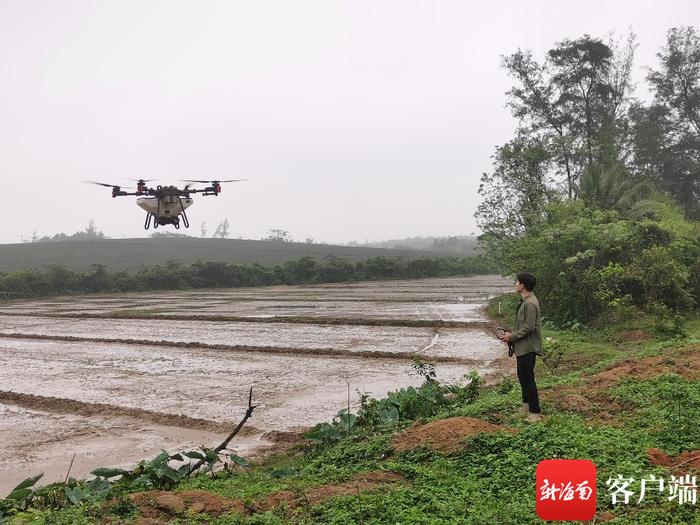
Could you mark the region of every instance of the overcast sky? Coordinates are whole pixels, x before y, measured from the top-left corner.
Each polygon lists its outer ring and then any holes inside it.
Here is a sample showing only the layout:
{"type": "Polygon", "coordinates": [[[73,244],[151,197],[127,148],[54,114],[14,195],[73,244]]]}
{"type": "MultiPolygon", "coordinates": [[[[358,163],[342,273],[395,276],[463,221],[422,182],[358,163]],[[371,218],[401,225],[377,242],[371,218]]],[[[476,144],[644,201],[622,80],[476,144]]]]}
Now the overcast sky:
{"type": "Polygon", "coordinates": [[[222,219],[229,218],[232,237],[261,238],[272,228],[288,229],[294,239],[339,242],[478,232],[473,220],[480,174],[490,168],[493,149],[511,138],[515,124],[505,106],[504,92],[513,84],[500,65],[500,56],[527,47],[539,58],[559,40],[589,35],[603,37],[613,29],[622,36],[630,27],[639,37],[634,74],[643,94],[644,66],[654,66],[668,27],[700,22],[700,1],[490,1],[248,1],[62,1],[0,0],[0,178],[3,190],[0,243],[63,232],[73,234],[94,218],[96,226],[112,238],[145,236],[144,213],[130,196],[112,200],[109,189],[82,183],[85,179],[128,184],[127,178],[157,178],[170,185],[179,179],[248,178],[247,182],[228,184],[219,197],[199,197],[189,210],[190,234],[198,235],[203,221],[211,234],[222,219]]]}

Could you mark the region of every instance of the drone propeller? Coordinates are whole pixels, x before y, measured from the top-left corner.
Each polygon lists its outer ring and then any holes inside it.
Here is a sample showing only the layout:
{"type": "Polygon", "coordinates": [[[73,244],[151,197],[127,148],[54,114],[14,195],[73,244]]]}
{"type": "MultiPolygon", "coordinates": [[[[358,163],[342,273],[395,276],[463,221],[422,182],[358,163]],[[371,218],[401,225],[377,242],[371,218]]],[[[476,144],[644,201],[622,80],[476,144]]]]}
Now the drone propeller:
{"type": "Polygon", "coordinates": [[[121,187],[120,185],[116,185],[99,182],[95,181],[86,180],[82,182],[93,184],[102,186],[107,187],[115,188],[119,188],[121,187]]]}
{"type": "Polygon", "coordinates": [[[213,183],[226,183],[230,182],[247,181],[247,179],[240,179],[218,180],[192,180],[184,179],[180,181],[195,183],[200,183],[204,184],[213,183]]]}
{"type": "Polygon", "coordinates": [[[131,178],[127,179],[138,183],[144,183],[156,181],[160,180],[158,179],[136,179],[131,178]]]}

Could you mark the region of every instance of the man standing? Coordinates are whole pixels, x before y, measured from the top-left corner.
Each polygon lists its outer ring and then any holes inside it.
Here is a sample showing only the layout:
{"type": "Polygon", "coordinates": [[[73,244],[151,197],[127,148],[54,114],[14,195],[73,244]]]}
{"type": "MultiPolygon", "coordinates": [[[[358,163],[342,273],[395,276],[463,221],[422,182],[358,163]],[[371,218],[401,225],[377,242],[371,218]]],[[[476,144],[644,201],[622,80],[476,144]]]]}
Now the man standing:
{"type": "Polygon", "coordinates": [[[536,355],[543,355],[542,345],[540,305],[533,292],[536,282],[535,277],[529,273],[523,272],[516,275],[515,291],[520,294],[521,298],[516,315],[516,326],[514,332],[507,332],[502,336],[501,340],[507,343],[512,341],[517,362],[517,373],[522,392],[523,412],[529,412],[528,420],[533,422],[541,419],[541,411],[539,403],[537,387],[535,382],[534,371],[536,355]]]}

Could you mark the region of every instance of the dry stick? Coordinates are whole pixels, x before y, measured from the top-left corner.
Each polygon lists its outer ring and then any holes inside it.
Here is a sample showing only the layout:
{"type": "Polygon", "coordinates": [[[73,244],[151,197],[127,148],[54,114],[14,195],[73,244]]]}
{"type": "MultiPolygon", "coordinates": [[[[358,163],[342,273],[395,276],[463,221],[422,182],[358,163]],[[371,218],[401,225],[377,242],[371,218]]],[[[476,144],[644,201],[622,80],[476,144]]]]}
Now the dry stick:
{"type": "Polygon", "coordinates": [[[76,456],[76,453],[74,453],[70,463],[68,471],[65,478],[64,483],[65,484],[68,482],[69,476],[70,473],[73,465],[74,460],[76,456]]]}
{"type": "Polygon", "coordinates": [[[682,462],[678,463],[678,464],[673,466],[674,469],[681,466],[691,462],[697,459],[700,459],[700,455],[698,455],[682,462]]]}
{"type": "Polygon", "coordinates": [[[348,381],[346,377],[347,389],[347,420],[348,424],[347,427],[348,434],[350,434],[350,411],[351,407],[350,394],[350,384],[349,379],[348,381]]]}
{"type": "MultiPolygon", "coordinates": [[[[253,411],[258,406],[252,404],[252,388],[250,386],[248,407],[243,418],[225,440],[213,450],[216,454],[217,453],[226,448],[228,444],[238,433],[251,416],[253,411]]],[[[204,464],[205,460],[201,459],[190,469],[188,475],[194,472],[204,464]]]]}

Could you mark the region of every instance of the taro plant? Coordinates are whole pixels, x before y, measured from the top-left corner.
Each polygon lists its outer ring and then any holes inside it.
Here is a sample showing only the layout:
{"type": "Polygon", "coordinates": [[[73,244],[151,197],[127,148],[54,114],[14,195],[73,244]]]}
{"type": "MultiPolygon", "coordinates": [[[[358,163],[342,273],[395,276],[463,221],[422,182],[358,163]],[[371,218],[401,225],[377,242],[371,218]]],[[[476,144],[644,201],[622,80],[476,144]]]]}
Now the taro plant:
{"type": "Polygon", "coordinates": [[[30,506],[35,493],[34,486],[43,475],[43,473],[24,480],[13,489],[4,500],[0,500],[0,524],[4,524],[9,522],[10,518],[18,512],[25,510],[30,506]]]}
{"type": "Polygon", "coordinates": [[[358,416],[348,412],[347,409],[342,409],[330,423],[324,422],[316,425],[303,435],[313,444],[320,446],[329,446],[341,440],[351,434],[357,426],[358,422],[358,416]]]}
{"type": "MultiPolygon", "coordinates": [[[[110,493],[112,488],[110,482],[104,477],[98,476],[93,479],[86,481],[77,481],[71,478],[64,486],[64,492],[67,498],[72,504],[77,505],[84,503],[93,504],[99,501],[105,500],[110,493]]],[[[108,470],[106,469],[96,469],[99,470],[108,470]]]]}
{"type": "MultiPolygon", "coordinates": [[[[149,461],[144,460],[140,462],[131,470],[115,468],[98,468],[91,472],[95,477],[90,480],[77,480],[71,477],[64,483],[57,483],[35,490],[33,487],[43,474],[28,478],[14,488],[4,500],[0,499],[0,525],[8,523],[10,519],[18,513],[27,510],[31,506],[57,508],[71,505],[93,504],[124,493],[136,490],[163,489],[170,489],[202,467],[205,473],[212,471],[221,458],[214,450],[204,448],[170,455],[167,451],[163,450],[154,458],[149,461]],[[192,460],[197,461],[193,466],[192,460]]],[[[251,466],[245,459],[235,454],[229,454],[228,458],[236,465],[246,468],[251,466]]],[[[346,424],[354,425],[354,416],[346,418],[346,424]]]]}
{"type": "Polygon", "coordinates": [[[169,489],[191,475],[193,468],[190,461],[185,463],[185,458],[201,462],[205,472],[211,472],[220,459],[217,453],[206,447],[200,451],[191,451],[170,455],[164,450],[149,462],[141,461],[130,474],[130,488],[159,489],[169,489]],[[171,467],[171,462],[182,463],[171,467]]]}

